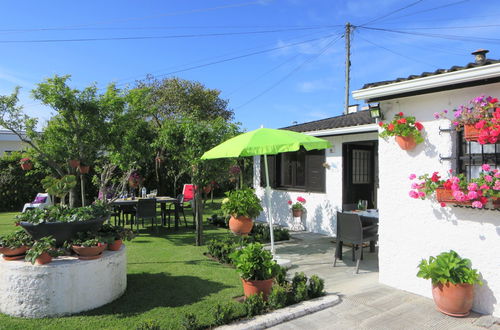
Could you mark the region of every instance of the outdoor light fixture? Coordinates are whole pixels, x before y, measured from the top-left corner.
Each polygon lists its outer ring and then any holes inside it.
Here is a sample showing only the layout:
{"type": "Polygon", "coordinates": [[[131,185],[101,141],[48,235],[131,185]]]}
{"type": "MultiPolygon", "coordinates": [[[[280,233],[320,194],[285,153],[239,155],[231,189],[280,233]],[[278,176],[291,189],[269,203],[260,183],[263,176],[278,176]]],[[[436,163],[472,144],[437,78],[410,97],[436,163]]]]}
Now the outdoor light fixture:
{"type": "Polygon", "coordinates": [[[382,116],[383,118],[381,111],[379,102],[375,104],[369,104],[369,109],[371,118],[376,119],[383,119],[382,116]]]}

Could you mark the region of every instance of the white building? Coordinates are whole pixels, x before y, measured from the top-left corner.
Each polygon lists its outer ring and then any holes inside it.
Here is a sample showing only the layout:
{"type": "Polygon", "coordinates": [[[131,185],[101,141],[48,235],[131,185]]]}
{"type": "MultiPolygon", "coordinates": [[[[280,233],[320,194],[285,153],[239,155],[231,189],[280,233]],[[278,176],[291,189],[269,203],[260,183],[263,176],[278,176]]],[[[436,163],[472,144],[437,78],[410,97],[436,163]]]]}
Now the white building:
{"type": "Polygon", "coordinates": [[[6,153],[9,153],[15,151],[20,151],[26,148],[25,144],[21,141],[17,135],[8,130],[0,129],[0,156],[2,156],[6,153]]]}
{"type": "MultiPolygon", "coordinates": [[[[307,212],[303,219],[307,231],[336,235],[336,211],[346,203],[354,203],[359,199],[368,199],[371,205],[379,209],[379,278],[381,283],[418,294],[431,297],[431,282],[416,277],[417,266],[421,259],[453,249],[463,257],[469,258],[482,275],[484,285],[476,288],[473,310],[500,317],[500,257],[496,255],[500,248],[500,212],[495,210],[463,208],[448,206],[443,208],[434,200],[417,200],[409,197],[410,183],[408,177],[411,173],[420,174],[438,171],[444,175],[450,169],[460,172],[479,166],[485,161],[500,169],[500,144],[482,147],[474,142],[465,142],[454,130],[450,130],[450,121],[436,120],[432,114],[461,105],[482,94],[500,98],[500,61],[485,60],[475,63],[390,81],[368,84],[353,93],[354,98],[368,103],[379,102],[383,117],[389,120],[398,112],[413,116],[424,125],[425,141],[410,152],[401,150],[392,138],[385,140],[378,137],[378,126],[370,121],[369,113],[364,111],[286,128],[327,139],[332,142],[332,149],[310,155],[324,161],[324,171],[318,168],[318,161],[302,162],[300,152],[279,157],[269,163],[276,169],[273,180],[272,201],[275,222],[282,225],[291,225],[292,217],[287,202],[301,196],[305,197],[307,212]],[[312,182],[313,191],[307,186],[312,182]]],[[[264,195],[264,191],[259,186],[259,175],[254,176],[258,194],[264,195]]],[[[255,159],[255,173],[260,174],[259,158],[255,159]]]]}

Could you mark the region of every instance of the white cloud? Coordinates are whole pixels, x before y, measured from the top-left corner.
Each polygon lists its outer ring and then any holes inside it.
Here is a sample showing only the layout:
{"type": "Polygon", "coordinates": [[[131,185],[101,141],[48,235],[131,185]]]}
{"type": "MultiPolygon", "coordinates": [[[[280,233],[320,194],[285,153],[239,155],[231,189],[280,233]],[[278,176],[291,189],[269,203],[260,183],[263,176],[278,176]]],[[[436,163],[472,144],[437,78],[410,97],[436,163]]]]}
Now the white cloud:
{"type": "Polygon", "coordinates": [[[323,79],[319,79],[315,80],[305,81],[298,83],[297,88],[298,91],[304,93],[309,93],[322,90],[330,90],[334,89],[334,82],[332,78],[325,78],[323,79]]]}

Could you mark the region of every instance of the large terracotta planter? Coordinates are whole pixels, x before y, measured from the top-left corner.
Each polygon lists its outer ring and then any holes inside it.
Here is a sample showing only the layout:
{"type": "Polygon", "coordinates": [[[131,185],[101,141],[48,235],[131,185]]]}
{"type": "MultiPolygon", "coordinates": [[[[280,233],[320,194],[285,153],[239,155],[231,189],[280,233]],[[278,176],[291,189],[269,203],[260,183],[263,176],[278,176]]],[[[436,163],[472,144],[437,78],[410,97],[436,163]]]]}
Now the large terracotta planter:
{"type": "Polygon", "coordinates": [[[22,246],[18,248],[14,248],[2,247],[0,249],[0,253],[2,253],[4,257],[11,257],[20,256],[25,254],[29,248],[28,246],[22,246]]]}
{"type": "Polygon", "coordinates": [[[250,218],[242,216],[236,218],[232,215],[229,221],[229,227],[232,232],[236,235],[240,235],[244,236],[248,235],[251,231],[253,226],[253,220],[250,218]]]}
{"type": "Polygon", "coordinates": [[[441,188],[437,188],[436,191],[436,198],[438,202],[442,202],[447,203],[461,205],[470,205],[473,203],[469,201],[461,202],[457,201],[453,196],[453,191],[450,189],[441,188]]]}
{"type": "Polygon", "coordinates": [[[114,242],[108,245],[108,250],[115,251],[116,251],[120,250],[121,246],[122,246],[123,242],[122,240],[115,240],[114,242]]]}
{"type": "Polygon", "coordinates": [[[414,137],[412,136],[395,136],[395,139],[401,149],[409,151],[415,148],[417,144],[414,137]]]}
{"type": "Polygon", "coordinates": [[[294,217],[302,217],[303,211],[304,210],[298,209],[292,209],[293,218],[294,217]]]}
{"type": "Polygon", "coordinates": [[[480,134],[480,130],[476,128],[475,127],[473,124],[467,124],[465,125],[464,126],[464,138],[468,141],[478,141],[479,136],[480,134]]]}
{"type": "Polygon", "coordinates": [[[52,257],[49,253],[45,252],[44,252],[37,258],[36,258],[35,262],[37,265],[41,265],[46,264],[52,262],[52,257]]]}
{"type": "Polygon", "coordinates": [[[274,279],[262,280],[247,280],[241,279],[243,285],[244,293],[245,297],[247,298],[253,295],[263,293],[263,297],[266,301],[271,291],[274,279]]]}
{"type": "Polygon", "coordinates": [[[72,248],[75,253],[79,255],[79,259],[85,260],[96,259],[100,258],[103,251],[107,248],[107,244],[103,244],[101,245],[89,247],[85,247],[73,245],[72,248]]]}
{"type": "Polygon", "coordinates": [[[474,290],[474,286],[466,283],[462,284],[454,284],[448,283],[444,284],[440,283],[432,285],[432,293],[437,309],[443,313],[451,316],[462,317],[469,315],[473,302],[474,290]]]}

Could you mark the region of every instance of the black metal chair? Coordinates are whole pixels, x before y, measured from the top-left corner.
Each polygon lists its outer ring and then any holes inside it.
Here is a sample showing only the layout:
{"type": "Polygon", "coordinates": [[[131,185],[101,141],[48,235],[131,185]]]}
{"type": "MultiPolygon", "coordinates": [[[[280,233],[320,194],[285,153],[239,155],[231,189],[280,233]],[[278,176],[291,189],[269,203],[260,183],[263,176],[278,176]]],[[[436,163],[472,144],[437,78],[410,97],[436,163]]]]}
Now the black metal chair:
{"type": "Polygon", "coordinates": [[[336,265],[337,258],[342,260],[342,247],[343,243],[348,243],[352,244],[353,262],[356,258],[356,268],[355,273],[358,274],[360,261],[363,256],[363,242],[374,242],[378,240],[378,225],[376,224],[363,227],[361,219],[358,214],[345,213],[337,212],[337,227],[336,248],[333,266],[335,267],[336,265]]]}
{"type": "MultiPolygon", "coordinates": [[[[137,229],[139,229],[139,219],[142,220],[142,225],[144,228],[144,219],[151,219],[152,226],[154,226],[156,221],[157,214],[156,207],[156,201],[155,197],[150,199],[139,199],[137,202],[137,209],[135,217],[136,222],[137,226],[137,229]]],[[[131,224],[131,228],[133,228],[132,222],[131,224]]]]}
{"type": "Polygon", "coordinates": [[[176,199],[177,199],[177,201],[170,204],[167,210],[168,214],[168,228],[170,228],[170,217],[172,213],[175,213],[175,207],[177,207],[178,208],[179,216],[180,217],[181,212],[184,219],[186,228],[188,227],[186,218],[184,210],[184,196],[183,194],[179,194],[176,199]]]}
{"type": "Polygon", "coordinates": [[[343,212],[356,210],[358,206],[358,204],[356,203],[349,203],[347,204],[343,204],[342,206],[342,210],[343,212]]]}
{"type": "Polygon", "coordinates": [[[122,225],[122,213],[120,207],[116,206],[114,206],[112,211],[111,216],[113,217],[114,221],[114,225],[117,226],[117,225],[120,226],[122,225]]]}
{"type": "Polygon", "coordinates": [[[136,212],[136,206],[134,205],[119,205],[118,207],[121,213],[121,220],[119,223],[123,222],[123,224],[124,228],[126,224],[130,221],[131,226],[133,225],[134,219],[136,212]]]}

